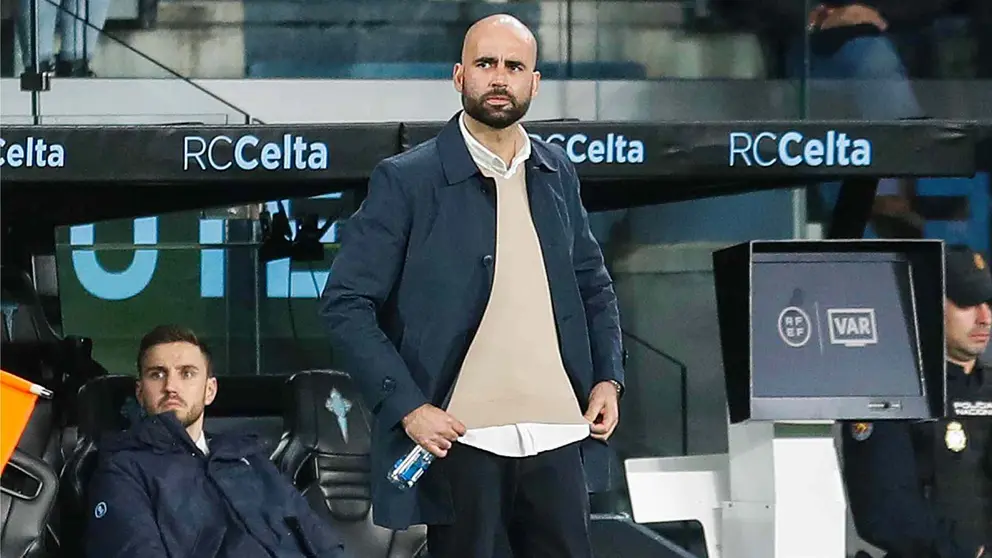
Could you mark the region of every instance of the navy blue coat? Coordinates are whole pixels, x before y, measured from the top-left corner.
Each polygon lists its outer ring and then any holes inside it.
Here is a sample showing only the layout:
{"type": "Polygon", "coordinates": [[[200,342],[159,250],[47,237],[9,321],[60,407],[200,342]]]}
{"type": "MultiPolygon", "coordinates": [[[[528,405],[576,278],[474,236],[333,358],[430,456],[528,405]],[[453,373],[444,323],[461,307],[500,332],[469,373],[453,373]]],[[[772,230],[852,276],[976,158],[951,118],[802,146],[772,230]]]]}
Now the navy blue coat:
{"type": "MultiPolygon", "coordinates": [[[[374,522],[382,526],[402,529],[410,525],[447,523],[453,519],[449,485],[429,469],[411,491],[401,492],[386,481],[387,470],[414,445],[402,428],[401,418],[425,402],[442,406],[483,314],[491,290],[495,250],[495,184],[481,175],[466,147],[455,115],[435,138],[378,164],[372,172],[366,200],[343,228],[341,249],[336,255],[322,296],[320,312],[342,368],[351,374],[374,416],[371,466],[374,522]]],[[[526,170],[528,195],[547,270],[562,357],[577,398],[584,410],[592,387],[603,380],[623,381],[621,333],[617,300],[599,246],[591,232],[581,200],[577,172],[561,148],[534,139],[526,170]]],[[[612,461],[606,444],[590,438],[583,442],[582,452],[588,488],[593,492],[609,489],[612,461]]]]}
{"type": "Polygon", "coordinates": [[[269,460],[254,438],[208,434],[209,456],[201,453],[172,412],[146,418],[129,430],[106,438],[100,442],[98,464],[90,483],[86,555],[92,558],[303,558],[345,558],[341,542],[269,460]]]}

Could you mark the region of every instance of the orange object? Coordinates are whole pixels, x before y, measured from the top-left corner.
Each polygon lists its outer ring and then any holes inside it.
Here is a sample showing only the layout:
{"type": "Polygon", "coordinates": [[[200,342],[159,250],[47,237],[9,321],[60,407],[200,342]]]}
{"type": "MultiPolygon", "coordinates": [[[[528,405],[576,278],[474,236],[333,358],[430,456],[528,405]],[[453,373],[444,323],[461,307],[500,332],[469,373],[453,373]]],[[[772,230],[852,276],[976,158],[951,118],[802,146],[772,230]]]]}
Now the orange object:
{"type": "Polygon", "coordinates": [[[33,412],[38,397],[51,398],[52,391],[0,369],[0,472],[4,469],[24,430],[33,412]]]}

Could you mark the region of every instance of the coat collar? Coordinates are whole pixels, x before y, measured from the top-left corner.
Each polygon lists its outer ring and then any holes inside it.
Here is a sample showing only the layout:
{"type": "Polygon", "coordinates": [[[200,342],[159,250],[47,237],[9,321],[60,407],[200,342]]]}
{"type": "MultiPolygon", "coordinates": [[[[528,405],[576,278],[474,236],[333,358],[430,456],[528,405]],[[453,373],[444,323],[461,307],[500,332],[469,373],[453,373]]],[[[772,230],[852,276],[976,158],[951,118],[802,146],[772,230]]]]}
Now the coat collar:
{"type": "MultiPolygon", "coordinates": [[[[480,172],[469,152],[460,131],[458,121],[462,111],[459,111],[447,122],[437,136],[437,144],[443,170],[446,180],[449,185],[460,183],[480,172]]],[[[551,158],[546,146],[541,141],[533,140],[531,156],[525,165],[529,168],[540,168],[552,172],[557,172],[557,165],[551,158]]]]}
{"type": "MultiPolygon", "coordinates": [[[[149,451],[160,454],[175,453],[186,453],[199,449],[173,412],[166,412],[145,417],[134,424],[129,430],[111,434],[103,439],[98,446],[99,451],[110,453],[130,450],[149,451]]],[[[208,431],[203,434],[209,443],[212,457],[223,459],[239,459],[263,451],[261,443],[255,435],[214,435],[208,431]]]]}

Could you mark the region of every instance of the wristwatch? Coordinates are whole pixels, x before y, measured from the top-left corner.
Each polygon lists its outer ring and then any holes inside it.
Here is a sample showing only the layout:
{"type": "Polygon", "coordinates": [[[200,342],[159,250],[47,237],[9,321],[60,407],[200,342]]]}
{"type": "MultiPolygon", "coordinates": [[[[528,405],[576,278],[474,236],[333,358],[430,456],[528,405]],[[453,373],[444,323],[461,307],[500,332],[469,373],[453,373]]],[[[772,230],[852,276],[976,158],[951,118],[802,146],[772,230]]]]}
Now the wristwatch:
{"type": "Polygon", "coordinates": [[[617,391],[618,396],[622,394],[624,389],[623,387],[618,381],[614,380],[607,380],[614,385],[617,391]]]}

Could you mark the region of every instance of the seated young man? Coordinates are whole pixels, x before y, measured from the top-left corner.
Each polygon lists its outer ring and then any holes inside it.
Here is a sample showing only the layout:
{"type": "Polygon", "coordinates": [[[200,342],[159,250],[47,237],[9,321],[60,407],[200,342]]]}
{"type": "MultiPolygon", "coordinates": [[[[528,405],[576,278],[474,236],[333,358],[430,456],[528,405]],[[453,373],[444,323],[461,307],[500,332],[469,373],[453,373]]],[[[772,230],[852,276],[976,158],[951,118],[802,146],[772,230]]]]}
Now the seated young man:
{"type": "Polygon", "coordinates": [[[160,326],[142,338],[137,359],[139,377],[136,384],[136,398],[147,414],[129,430],[106,437],[99,445],[99,460],[89,488],[90,510],[86,542],[87,555],[93,558],[158,557],[209,558],[300,557],[345,558],[343,544],[273,464],[253,437],[213,434],[204,430],[204,409],[214,401],[218,387],[207,346],[191,331],[177,326],[160,326]]]}

